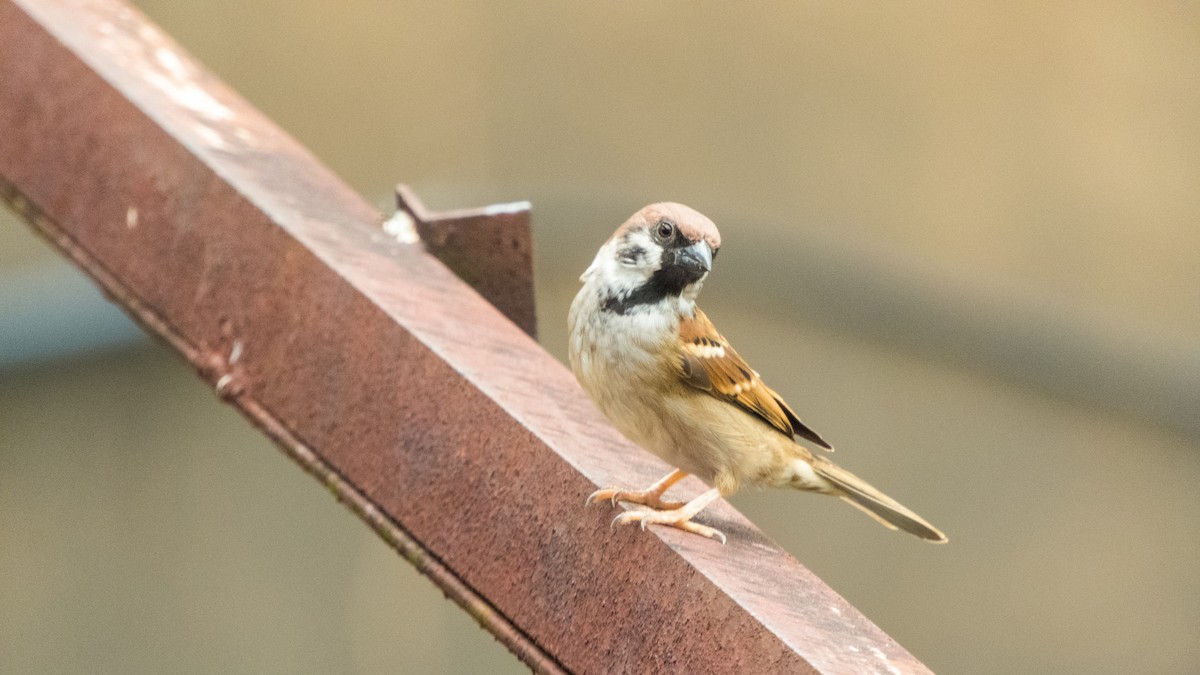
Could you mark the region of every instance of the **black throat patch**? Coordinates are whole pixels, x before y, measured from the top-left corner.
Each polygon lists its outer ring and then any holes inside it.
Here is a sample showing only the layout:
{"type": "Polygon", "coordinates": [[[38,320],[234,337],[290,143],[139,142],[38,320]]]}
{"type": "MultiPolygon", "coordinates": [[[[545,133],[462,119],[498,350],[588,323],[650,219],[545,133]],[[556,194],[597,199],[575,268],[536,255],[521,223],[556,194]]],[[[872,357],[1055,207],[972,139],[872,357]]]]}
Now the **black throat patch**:
{"type": "Polygon", "coordinates": [[[609,296],[603,299],[601,306],[604,311],[612,312],[623,316],[638,306],[655,304],[669,296],[677,297],[690,284],[701,278],[676,264],[668,263],[667,259],[671,254],[669,249],[664,251],[662,266],[642,285],[630,291],[609,296]]]}

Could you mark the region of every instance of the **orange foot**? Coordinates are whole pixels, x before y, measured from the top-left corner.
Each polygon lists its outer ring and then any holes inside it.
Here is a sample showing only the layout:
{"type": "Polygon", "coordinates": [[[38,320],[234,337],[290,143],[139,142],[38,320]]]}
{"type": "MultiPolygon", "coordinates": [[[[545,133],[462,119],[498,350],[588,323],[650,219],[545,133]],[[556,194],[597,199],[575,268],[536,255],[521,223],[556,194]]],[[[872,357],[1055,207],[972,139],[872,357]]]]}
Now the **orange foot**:
{"type": "Polygon", "coordinates": [[[643,530],[649,524],[665,525],[713,539],[719,539],[723,545],[727,540],[723,533],[713,528],[691,522],[692,518],[721,495],[715,487],[686,503],[662,501],[662,496],[669,488],[687,475],[684,471],[677,469],[645,490],[627,490],[616,488],[604,488],[593,493],[588,497],[587,504],[608,500],[615,505],[618,500],[642,505],[650,508],[640,508],[627,511],[613,519],[613,525],[640,522],[643,530]]]}
{"type": "Polygon", "coordinates": [[[657,524],[673,527],[709,538],[719,540],[722,544],[726,544],[726,536],[719,530],[693,522],[689,520],[708,504],[719,496],[719,491],[713,488],[679,508],[668,510],[638,509],[627,511],[614,519],[613,524],[627,524],[639,522],[644,530],[648,524],[657,524]]]}
{"type": "Polygon", "coordinates": [[[688,474],[677,469],[645,490],[622,489],[613,487],[604,488],[593,493],[588,497],[586,504],[593,504],[608,499],[614,506],[619,501],[639,504],[660,510],[673,510],[683,507],[685,503],[663,501],[662,496],[669,488],[688,474]]]}
{"type": "Polygon", "coordinates": [[[657,510],[662,510],[666,511],[680,508],[684,506],[684,502],[665,501],[661,499],[661,495],[650,490],[628,490],[612,487],[595,491],[587,499],[587,504],[593,504],[608,500],[615,506],[618,502],[627,502],[647,506],[657,510]]]}

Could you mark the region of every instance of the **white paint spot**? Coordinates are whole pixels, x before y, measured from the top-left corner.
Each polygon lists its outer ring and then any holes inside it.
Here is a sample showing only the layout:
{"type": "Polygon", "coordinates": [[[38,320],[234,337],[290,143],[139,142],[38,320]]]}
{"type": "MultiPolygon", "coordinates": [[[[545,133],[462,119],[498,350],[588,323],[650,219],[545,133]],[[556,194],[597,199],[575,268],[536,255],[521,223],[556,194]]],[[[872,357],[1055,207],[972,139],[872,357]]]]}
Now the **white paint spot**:
{"type": "Polygon", "coordinates": [[[154,49],[155,62],[161,67],[160,71],[145,72],[145,79],[168,96],[176,103],[210,120],[217,121],[226,121],[234,118],[233,111],[196,82],[198,72],[191,64],[169,47],[164,45],[154,49]]]}
{"type": "Polygon", "coordinates": [[[241,340],[235,340],[232,347],[228,361],[230,365],[236,364],[240,359],[243,352],[244,344],[241,340]]]}
{"type": "Polygon", "coordinates": [[[161,41],[160,35],[158,33],[151,25],[145,23],[140,25],[138,29],[139,36],[146,42],[157,42],[161,41]]]}
{"type": "Polygon", "coordinates": [[[232,110],[220,102],[208,92],[193,82],[187,82],[177,86],[168,92],[178,103],[194,111],[211,119],[223,121],[234,118],[232,110]]]}
{"type": "Polygon", "coordinates": [[[168,71],[174,76],[181,79],[187,75],[187,71],[184,62],[177,54],[166,47],[160,46],[155,51],[156,60],[168,71]]]}
{"type": "Polygon", "coordinates": [[[208,126],[201,124],[196,124],[195,129],[197,133],[206,143],[215,148],[223,148],[227,147],[224,137],[216,130],[208,126]]]}
{"type": "Polygon", "coordinates": [[[837,615],[841,615],[842,613],[840,609],[838,607],[834,606],[830,606],[830,609],[833,613],[837,615]]]}
{"type": "Polygon", "coordinates": [[[233,379],[230,374],[226,374],[219,378],[215,386],[216,392],[222,395],[231,383],[233,379]]]}
{"type": "Polygon", "coordinates": [[[134,205],[127,208],[126,219],[126,228],[131,230],[137,227],[139,216],[138,210],[134,205]]]}
{"type": "Polygon", "coordinates": [[[528,200],[510,203],[496,204],[488,206],[483,209],[483,214],[490,216],[517,213],[531,210],[531,204],[528,200]]]}
{"type": "Polygon", "coordinates": [[[848,647],[849,651],[856,653],[858,653],[861,651],[855,646],[851,645],[849,646],[848,647]]]}
{"type": "Polygon", "coordinates": [[[382,224],[385,232],[394,238],[400,243],[405,244],[413,244],[418,243],[420,239],[415,227],[415,222],[411,216],[406,212],[402,210],[398,210],[382,224]]]}
{"type": "Polygon", "coordinates": [[[889,661],[885,653],[877,647],[871,645],[870,649],[872,653],[886,664],[887,670],[895,675],[902,675],[902,672],[892,664],[889,661]]]}

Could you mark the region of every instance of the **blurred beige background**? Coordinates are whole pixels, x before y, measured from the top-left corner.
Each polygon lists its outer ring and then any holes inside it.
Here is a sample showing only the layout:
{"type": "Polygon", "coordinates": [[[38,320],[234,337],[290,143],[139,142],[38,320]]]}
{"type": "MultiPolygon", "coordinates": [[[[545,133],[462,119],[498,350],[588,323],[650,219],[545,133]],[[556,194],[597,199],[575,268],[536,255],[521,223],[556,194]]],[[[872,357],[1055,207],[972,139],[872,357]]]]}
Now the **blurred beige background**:
{"type": "MultiPolygon", "coordinates": [[[[393,182],[410,182],[434,209],[525,199],[533,201],[542,342],[562,359],[566,310],[580,273],[612,228],[647,201],[680,200],[715,218],[727,244],[702,300],[710,316],[803,417],[839,447],[838,460],[928,517],[952,537],[944,548],[891,534],[837,501],[779,492],[739,494],[733,501],[804,563],[937,672],[1191,672],[1200,670],[1200,508],[1195,489],[1200,477],[1200,85],[1200,7],[1187,3],[844,4],[343,2],[208,2],[145,0],[138,5],[196,56],[386,211],[393,182]]],[[[10,214],[2,213],[0,234],[0,672],[521,672],[516,661],[201,385],[181,362],[146,341],[10,214]]]]}

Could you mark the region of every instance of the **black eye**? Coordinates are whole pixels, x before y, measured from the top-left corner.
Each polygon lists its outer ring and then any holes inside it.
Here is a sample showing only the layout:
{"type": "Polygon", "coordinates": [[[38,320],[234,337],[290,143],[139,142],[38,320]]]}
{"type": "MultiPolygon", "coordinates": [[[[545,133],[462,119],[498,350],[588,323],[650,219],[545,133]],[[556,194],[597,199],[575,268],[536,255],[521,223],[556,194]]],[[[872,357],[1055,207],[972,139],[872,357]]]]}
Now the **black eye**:
{"type": "Polygon", "coordinates": [[[657,222],[655,229],[655,235],[658,240],[664,242],[670,240],[673,236],[675,232],[675,225],[669,220],[664,219],[657,222]]]}

